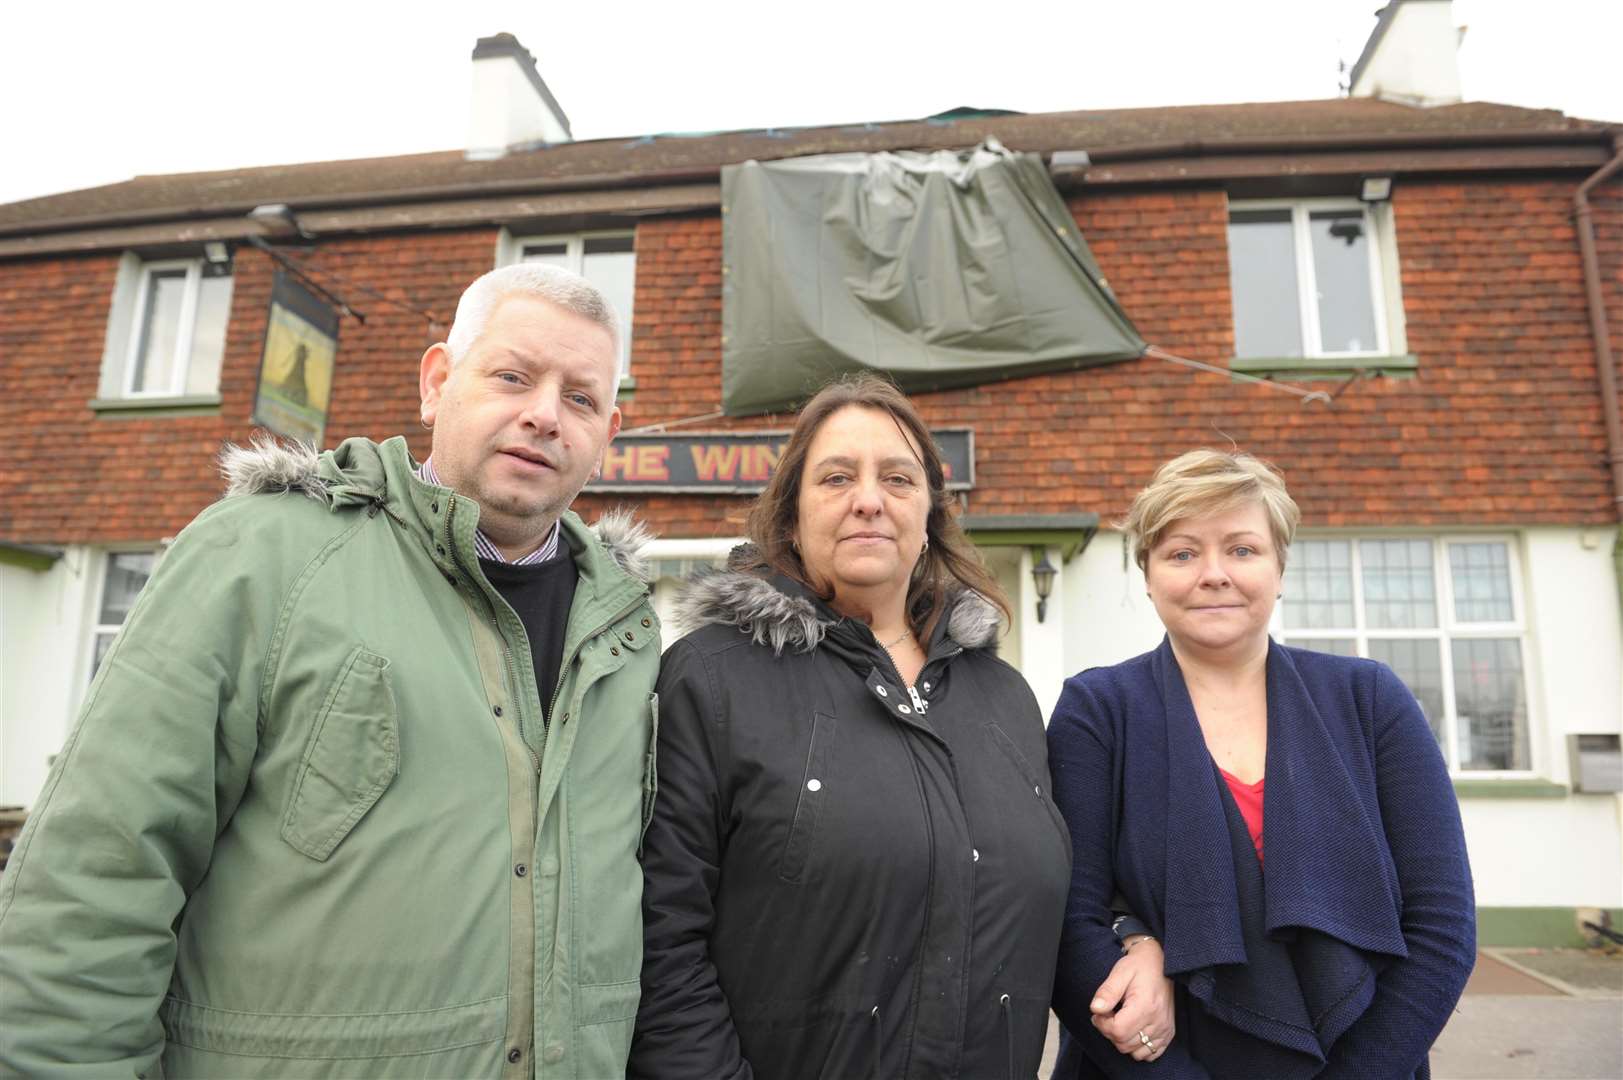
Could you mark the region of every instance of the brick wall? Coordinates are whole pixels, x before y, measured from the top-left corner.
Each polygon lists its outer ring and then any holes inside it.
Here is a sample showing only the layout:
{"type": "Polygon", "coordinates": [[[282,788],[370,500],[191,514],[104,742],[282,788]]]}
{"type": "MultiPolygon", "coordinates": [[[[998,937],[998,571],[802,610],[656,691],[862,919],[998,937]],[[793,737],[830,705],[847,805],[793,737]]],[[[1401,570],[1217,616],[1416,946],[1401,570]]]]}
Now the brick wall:
{"type": "MultiPolygon", "coordinates": [[[[1602,421],[1571,208],[1575,179],[1399,181],[1394,201],[1410,350],[1421,358],[1418,377],[1357,382],[1331,408],[1149,359],[918,397],[928,422],[976,428],[977,484],[967,503],[976,514],[1089,511],[1118,515],[1158,462],[1190,446],[1240,444],[1282,466],[1310,525],[1597,524],[1612,520],[1602,421]]],[[[222,440],[246,438],[272,268],[265,257],[248,249],[239,253],[218,416],[136,420],[97,418],[85,405],[95,391],[116,259],[107,256],[0,263],[0,340],[8,382],[0,413],[12,445],[0,470],[0,537],[47,543],[147,540],[173,533],[219,493],[210,461],[222,440]]],[[[1078,221],[1123,304],[1148,340],[1178,354],[1222,365],[1233,350],[1223,194],[1217,190],[1179,189],[1147,192],[1089,192],[1071,202],[1078,221]]],[[[715,216],[653,218],[640,224],[632,364],[638,388],[624,409],[626,427],[705,414],[719,408],[722,222],[715,216]]],[[[368,322],[344,321],[329,436],[409,434],[419,456],[428,440],[416,423],[415,365],[431,336],[425,319],[352,289],[346,293],[368,322]]],[[[382,236],[322,243],[311,264],[448,318],[460,287],[492,264],[496,232],[482,231],[382,236]]],[[[747,499],[664,496],[638,501],[639,511],[665,536],[727,535],[738,532],[747,499]]],[[[1595,200],[1613,330],[1623,355],[1623,184],[1613,184],[1595,200]]],[[[696,424],[693,429],[788,426],[780,417],[696,424]]],[[[587,496],[578,507],[589,517],[625,497],[587,496]]]]}

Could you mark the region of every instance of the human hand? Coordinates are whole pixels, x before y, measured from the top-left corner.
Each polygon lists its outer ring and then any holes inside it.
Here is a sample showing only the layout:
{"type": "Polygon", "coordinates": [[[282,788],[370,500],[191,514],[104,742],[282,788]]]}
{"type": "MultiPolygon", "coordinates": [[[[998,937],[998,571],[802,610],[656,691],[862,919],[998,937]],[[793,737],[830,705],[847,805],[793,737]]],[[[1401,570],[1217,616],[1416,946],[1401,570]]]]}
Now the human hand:
{"type": "Polygon", "coordinates": [[[1175,1035],[1172,981],[1164,976],[1164,955],[1158,942],[1148,936],[1128,939],[1128,949],[1096,992],[1090,1005],[1093,1025],[1120,1052],[1138,1061],[1154,1060],[1162,1054],[1175,1035]]]}

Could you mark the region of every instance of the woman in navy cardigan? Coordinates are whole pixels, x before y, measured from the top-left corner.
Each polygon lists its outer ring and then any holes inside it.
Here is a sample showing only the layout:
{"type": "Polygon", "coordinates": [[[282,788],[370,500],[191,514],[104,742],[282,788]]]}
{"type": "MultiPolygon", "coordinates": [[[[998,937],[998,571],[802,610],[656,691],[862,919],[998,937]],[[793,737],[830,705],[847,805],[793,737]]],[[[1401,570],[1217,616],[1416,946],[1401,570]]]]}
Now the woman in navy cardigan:
{"type": "Polygon", "coordinates": [[[1167,637],[1156,650],[1115,666],[1084,671],[1067,682],[1048,731],[1054,796],[1071,829],[1074,868],[1055,990],[1055,1009],[1066,1028],[1056,1078],[1139,1075],[1228,1078],[1427,1078],[1428,1052],[1463,990],[1475,956],[1474,899],[1459,813],[1440,750],[1411,691],[1382,663],[1279,646],[1267,633],[1298,513],[1276,472],[1248,455],[1202,450],[1166,463],[1135,501],[1125,525],[1167,637]],[[1098,993],[1120,953],[1111,910],[1118,893],[1156,939],[1134,947],[1164,953],[1164,973],[1175,982],[1175,1039],[1162,1029],[1120,1035],[1108,1016],[1115,993],[1098,993]]]}

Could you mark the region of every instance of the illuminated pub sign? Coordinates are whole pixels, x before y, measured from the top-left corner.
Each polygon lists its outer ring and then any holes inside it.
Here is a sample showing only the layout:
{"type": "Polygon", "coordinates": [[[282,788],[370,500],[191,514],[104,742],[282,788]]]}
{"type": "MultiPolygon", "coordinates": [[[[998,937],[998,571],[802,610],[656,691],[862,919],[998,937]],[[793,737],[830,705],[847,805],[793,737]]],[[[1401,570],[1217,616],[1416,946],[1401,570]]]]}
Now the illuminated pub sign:
{"type": "MultiPolygon", "coordinates": [[[[591,482],[588,490],[618,492],[754,493],[763,490],[788,440],[789,432],[769,432],[620,435],[607,447],[601,479],[591,482]]],[[[931,432],[946,464],[948,490],[967,490],[973,487],[974,435],[972,429],[944,429],[931,432]]]]}

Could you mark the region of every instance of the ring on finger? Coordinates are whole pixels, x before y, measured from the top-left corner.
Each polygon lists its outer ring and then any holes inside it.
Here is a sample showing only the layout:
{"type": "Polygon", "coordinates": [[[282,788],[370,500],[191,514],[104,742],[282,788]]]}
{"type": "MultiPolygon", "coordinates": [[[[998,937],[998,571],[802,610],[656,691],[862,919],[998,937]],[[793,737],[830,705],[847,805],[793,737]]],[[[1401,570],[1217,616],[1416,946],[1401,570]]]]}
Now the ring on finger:
{"type": "Polygon", "coordinates": [[[1141,1028],[1137,1033],[1141,1044],[1145,1047],[1153,1050],[1153,1041],[1141,1028]]]}

